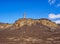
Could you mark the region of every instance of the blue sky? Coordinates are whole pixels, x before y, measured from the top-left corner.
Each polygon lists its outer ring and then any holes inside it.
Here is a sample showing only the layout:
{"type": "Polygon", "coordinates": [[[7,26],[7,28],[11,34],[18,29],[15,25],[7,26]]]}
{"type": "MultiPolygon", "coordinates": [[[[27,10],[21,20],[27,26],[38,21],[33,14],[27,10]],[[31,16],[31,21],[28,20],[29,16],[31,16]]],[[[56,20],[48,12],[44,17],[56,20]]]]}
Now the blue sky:
{"type": "MultiPolygon", "coordinates": [[[[24,12],[26,12],[26,17],[29,18],[35,18],[33,19],[38,18],[48,18],[52,20],[54,19],[52,18],[51,17],[51,16],[56,15],[60,15],[60,1],[58,0],[0,0],[0,22],[11,23],[13,23],[18,19],[23,17],[24,12]]],[[[60,17],[58,17],[58,21],[60,18],[60,17]]],[[[53,18],[55,19],[57,18],[53,18]]]]}

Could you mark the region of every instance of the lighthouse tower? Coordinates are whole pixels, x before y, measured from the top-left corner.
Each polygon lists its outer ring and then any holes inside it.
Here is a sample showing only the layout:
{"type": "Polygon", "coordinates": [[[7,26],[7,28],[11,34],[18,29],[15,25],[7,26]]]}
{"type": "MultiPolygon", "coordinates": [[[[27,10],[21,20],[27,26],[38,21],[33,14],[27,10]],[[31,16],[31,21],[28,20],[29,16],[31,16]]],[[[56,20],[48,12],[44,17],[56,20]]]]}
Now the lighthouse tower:
{"type": "Polygon", "coordinates": [[[26,13],[24,13],[23,18],[26,19],[26,13]]]}

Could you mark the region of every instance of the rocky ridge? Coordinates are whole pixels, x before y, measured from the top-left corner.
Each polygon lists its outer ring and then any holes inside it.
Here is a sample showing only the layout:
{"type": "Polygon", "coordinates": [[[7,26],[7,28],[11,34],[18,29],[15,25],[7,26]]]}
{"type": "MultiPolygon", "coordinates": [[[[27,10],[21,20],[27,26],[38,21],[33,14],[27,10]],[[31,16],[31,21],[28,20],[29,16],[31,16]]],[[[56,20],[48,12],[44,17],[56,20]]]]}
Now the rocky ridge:
{"type": "Polygon", "coordinates": [[[58,25],[54,22],[51,21],[51,20],[43,18],[39,19],[35,19],[27,18],[29,19],[23,18],[20,19],[16,20],[15,23],[11,24],[5,23],[0,23],[0,27],[1,29],[5,28],[14,27],[15,26],[16,27],[20,27],[18,28],[25,26],[26,25],[30,26],[35,25],[38,23],[49,27],[56,28],[60,26],[58,25]]]}
{"type": "Polygon", "coordinates": [[[26,25],[30,26],[35,25],[38,23],[49,27],[58,27],[58,25],[54,22],[53,22],[50,20],[42,18],[40,19],[26,19],[22,18],[24,19],[20,19],[16,21],[15,21],[14,25],[18,27],[22,27],[22,26],[26,25]]]}

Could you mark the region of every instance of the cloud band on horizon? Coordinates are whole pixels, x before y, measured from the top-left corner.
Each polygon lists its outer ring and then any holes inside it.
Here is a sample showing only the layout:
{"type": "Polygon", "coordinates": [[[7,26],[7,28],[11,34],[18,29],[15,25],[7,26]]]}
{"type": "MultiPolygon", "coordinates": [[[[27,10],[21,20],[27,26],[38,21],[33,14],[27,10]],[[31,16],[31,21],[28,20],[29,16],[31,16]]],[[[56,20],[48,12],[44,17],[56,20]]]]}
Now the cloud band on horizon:
{"type": "Polygon", "coordinates": [[[49,13],[49,18],[56,19],[56,18],[60,18],[60,14],[56,14],[58,15],[52,13],[50,15],[49,13]]]}
{"type": "Polygon", "coordinates": [[[60,19],[57,18],[60,18],[60,14],[56,14],[50,13],[48,17],[50,18],[48,19],[56,19],[58,20],[54,21],[55,23],[60,24],[60,19]]]}

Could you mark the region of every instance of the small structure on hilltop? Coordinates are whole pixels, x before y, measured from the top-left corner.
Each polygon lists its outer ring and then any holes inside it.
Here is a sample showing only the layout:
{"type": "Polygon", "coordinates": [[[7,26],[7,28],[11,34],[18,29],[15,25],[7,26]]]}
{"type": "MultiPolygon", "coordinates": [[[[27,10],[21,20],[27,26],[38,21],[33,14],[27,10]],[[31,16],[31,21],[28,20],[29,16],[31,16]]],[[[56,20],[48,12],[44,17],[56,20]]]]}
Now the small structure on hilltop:
{"type": "Polygon", "coordinates": [[[26,18],[26,12],[24,12],[23,17],[24,18],[26,18]]]}
{"type": "Polygon", "coordinates": [[[24,12],[23,16],[24,17],[16,21],[14,25],[17,27],[21,27],[26,24],[26,12],[24,12]]]}

